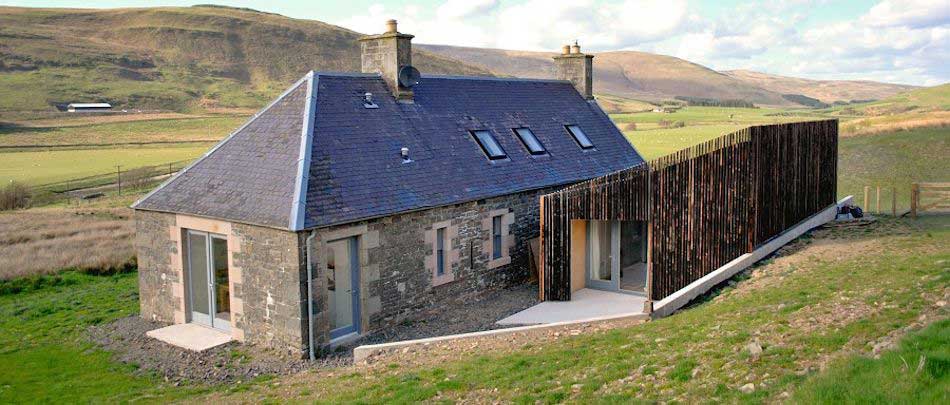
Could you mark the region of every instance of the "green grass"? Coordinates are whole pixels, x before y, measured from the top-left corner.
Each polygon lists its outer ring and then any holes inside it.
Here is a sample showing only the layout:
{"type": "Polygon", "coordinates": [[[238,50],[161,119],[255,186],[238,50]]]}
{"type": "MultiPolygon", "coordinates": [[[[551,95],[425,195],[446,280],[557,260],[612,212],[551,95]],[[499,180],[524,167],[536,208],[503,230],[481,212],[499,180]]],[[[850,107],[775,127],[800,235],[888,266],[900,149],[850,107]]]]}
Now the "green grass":
{"type": "Polygon", "coordinates": [[[950,84],[943,84],[938,86],[929,87],[898,94],[888,98],[871,102],[840,106],[818,111],[820,113],[828,113],[844,115],[886,115],[912,111],[929,110],[936,110],[945,111],[950,110],[950,84]]]}
{"type": "Polygon", "coordinates": [[[643,123],[647,124],[659,122],[661,120],[674,121],[682,121],[688,125],[719,124],[748,124],[775,123],[806,120],[811,119],[819,119],[822,115],[813,113],[809,110],[791,110],[764,108],[740,108],[706,107],[693,106],[683,108],[671,113],[657,113],[651,112],[616,114],[612,114],[611,118],[618,123],[634,122],[639,124],[643,123]]]}
{"type": "Polygon", "coordinates": [[[0,128],[0,145],[7,147],[16,147],[20,150],[37,145],[106,145],[120,143],[146,143],[200,141],[217,141],[238,127],[248,119],[243,116],[223,116],[217,117],[165,119],[122,122],[99,123],[73,126],[43,127],[14,127],[0,128]]]}
{"type": "Polygon", "coordinates": [[[710,125],[690,126],[672,129],[660,129],[629,131],[625,132],[627,138],[644,158],[648,160],[657,158],[735,131],[748,125],[726,125],[710,125]]]}
{"type": "Polygon", "coordinates": [[[944,319],[919,332],[905,337],[896,350],[884,352],[879,360],[862,356],[853,356],[836,363],[826,372],[807,381],[795,394],[793,401],[805,404],[875,404],[908,403],[934,404],[950,402],[950,320],[944,319]]]}
{"type": "Polygon", "coordinates": [[[871,201],[875,201],[875,187],[882,186],[881,206],[883,210],[889,213],[891,209],[892,188],[897,187],[897,204],[899,212],[908,209],[910,204],[910,186],[912,182],[941,181],[950,181],[950,167],[946,160],[950,153],[950,128],[926,128],[875,135],[871,135],[842,138],[839,145],[839,177],[838,192],[839,196],[854,195],[856,203],[868,210],[872,208],[863,202],[863,186],[872,186],[871,201]]]}
{"type": "Polygon", "coordinates": [[[49,183],[112,172],[116,170],[116,165],[122,165],[125,169],[194,159],[209,149],[212,144],[172,144],[171,145],[92,149],[61,149],[41,151],[13,152],[0,152],[0,184],[6,184],[11,180],[31,185],[49,183]]]}
{"type": "Polygon", "coordinates": [[[138,313],[137,275],[133,273],[105,276],[91,276],[70,271],[54,276],[43,276],[38,288],[28,292],[0,295],[0,365],[0,403],[36,403],[125,402],[135,399],[147,399],[155,402],[183,397],[205,392],[205,388],[189,386],[170,388],[157,378],[149,376],[135,376],[134,367],[115,362],[109,354],[98,349],[86,339],[85,331],[88,327],[138,313]]]}

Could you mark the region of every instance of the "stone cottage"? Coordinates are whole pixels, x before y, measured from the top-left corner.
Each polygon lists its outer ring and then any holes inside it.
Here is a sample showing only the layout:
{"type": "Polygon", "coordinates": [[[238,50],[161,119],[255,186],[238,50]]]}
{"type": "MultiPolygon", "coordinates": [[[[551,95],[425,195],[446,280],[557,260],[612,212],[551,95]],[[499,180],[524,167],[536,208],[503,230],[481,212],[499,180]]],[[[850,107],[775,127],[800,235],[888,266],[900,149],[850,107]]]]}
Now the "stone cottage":
{"type": "Polygon", "coordinates": [[[561,187],[639,164],[643,161],[592,98],[592,56],[580,53],[579,46],[566,47],[556,59],[558,80],[420,75],[411,65],[411,35],[399,33],[391,20],[386,33],[361,38],[362,73],[309,73],[198,160],[134,204],[142,317],[163,322],[202,324],[230,334],[234,339],[311,355],[319,348],[344,342],[412,317],[417,311],[525,279],[529,270],[529,240],[539,236],[539,196],[561,187]]]}

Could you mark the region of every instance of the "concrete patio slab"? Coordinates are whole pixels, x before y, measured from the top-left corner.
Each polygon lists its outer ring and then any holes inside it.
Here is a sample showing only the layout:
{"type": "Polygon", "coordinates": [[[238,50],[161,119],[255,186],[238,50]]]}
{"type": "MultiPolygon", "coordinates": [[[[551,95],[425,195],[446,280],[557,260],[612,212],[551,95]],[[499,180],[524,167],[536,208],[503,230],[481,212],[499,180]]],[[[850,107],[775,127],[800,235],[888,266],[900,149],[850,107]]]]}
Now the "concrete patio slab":
{"type": "Polygon", "coordinates": [[[208,327],[191,323],[177,324],[153,330],[146,332],[146,335],[172,345],[196,352],[200,352],[229,342],[233,339],[230,334],[208,327]]]}
{"type": "Polygon", "coordinates": [[[577,321],[627,315],[635,315],[642,314],[645,300],[643,296],[589,289],[584,288],[573,293],[571,301],[545,301],[508,317],[498,321],[498,325],[527,325],[577,321]]]}

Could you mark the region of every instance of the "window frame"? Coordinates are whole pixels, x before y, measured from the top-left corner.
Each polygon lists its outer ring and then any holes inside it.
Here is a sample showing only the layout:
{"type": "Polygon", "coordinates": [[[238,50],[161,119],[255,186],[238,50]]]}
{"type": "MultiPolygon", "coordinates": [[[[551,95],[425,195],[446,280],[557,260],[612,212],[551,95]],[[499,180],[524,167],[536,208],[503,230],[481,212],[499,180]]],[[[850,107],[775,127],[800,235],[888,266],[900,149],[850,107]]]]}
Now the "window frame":
{"type": "Polygon", "coordinates": [[[508,158],[508,154],[491,131],[486,129],[469,130],[471,135],[479,146],[486,157],[490,160],[502,160],[508,158]],[[479,135],[479,133],[484,133],[487,137],[498,149],[500,151],[500,155],[493,155],[483,141],[483,140],[479,135]]]}
{"type": "Polygon", "coordinates": [[[443,277],[446,273],[445,237],[446,227],[441,227],[436,229],[435,237],[436,241],[435,254],[436,252],[436,276],[443,277]]]}
{"type": "Polygon", "coordinates": [[[503,237],[503,220],[504,214],[500,214],[492,217],[492,260],[502,259],[503,255],[502,251],[503,237]]]}
{"type": "Polygon", "coordinates": [[[545,146],[529,127],[517,127],[511,129],[519,139],[531,156],[532,155],[544,155],[549,154],[545,146]],[[527,132],[531,139],[540,147],[540,151],[533,151],[529,143],[522,134],[522,130],[527,132]]]}
{"type": "Polygon", "coordinates": [[[581,149],[588,150],[595,149],[595,145],[592,141],[580,127],[579,125],[573,124],[567,124],[564,126],[566,130],[572,137],[581,149]],[[589,146],[585,146],[580,137],[584,139],[589,146]],[[572,128],[572,127],[578,129],[578,134],[572,128]]]}

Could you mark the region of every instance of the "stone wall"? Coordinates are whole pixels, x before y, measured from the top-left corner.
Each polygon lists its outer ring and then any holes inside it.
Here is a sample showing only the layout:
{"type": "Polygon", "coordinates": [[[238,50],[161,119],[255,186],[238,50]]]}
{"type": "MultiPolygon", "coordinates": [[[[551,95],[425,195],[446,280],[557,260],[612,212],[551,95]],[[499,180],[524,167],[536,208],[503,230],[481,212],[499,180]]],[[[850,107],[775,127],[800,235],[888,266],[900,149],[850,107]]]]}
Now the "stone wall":
{"type": "Polygon", "coordinates": [[[175,225],[175,215],[155,212],[136,211],[134,217],[136,232],[134,242],[137,257],[139,284],[140,315],[147,320],[170,323],[182,323],[184,319],[176,320],[176,312],[183,311],[179,299],[181,292],[176,290],[183,282],[181,273],[172,264],[172,258],[179,256],[179,247],[170,234],[170,229],[175,225]]]}
{"type": "Polygon", "coordinates": [[[244,331],[246,341],[280,349],[285,349],[295,354],[305,353],[308,342],[304,328],[306,312],[305,266],[301,239],[298,233],[235,223],[231,234],[240,240],[242,249],[233,255],[234,263],[243,270],[243,282],[236,295],[243,299],[243,316],[239,325],[244,331]]]}
{"type": "Polygon", "coordinates": [[[329,317],[327,310],[326,243],[344,237],[359,236],[361,272],[361,332],[366,333],[418,316],[423,311],[437,310],[439,302],[466,298],[478,293],[523,281],[529,274],[529,241],[539,235],[538,203],[540,195],[552,191],[546,189],[403,214],[317,230],[312,254],[314,283],[315,340],[319,343],[329,342],[329,317]],[[447,227],[451,251],[446,253],[451,272],[450,280],[438,279],[434,273],[434,225],[447,227]],[[491,215],[504,215],[503,252],[508,253],[500,260],[491,260],[491,215]]]}
{"type": "Polygon", "coordinates": [[[228,238],[231,332],[235,339],[301,354],[305,351],[307,343],[303,327],[305,314],[305,271],[301,238],[297,233],[262,227],[174,214],[137,210],[135,214],[136,237],[135,244],[138,260],[141,316],[150,320],[171,323],[182,323],[190,321],[186,297],[187,281],[184,272],[182,234],[189,229],[224,235],[228,238]]]}

